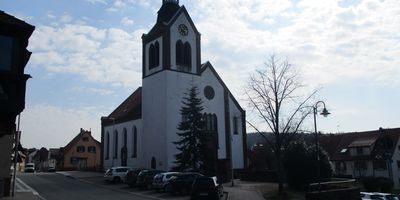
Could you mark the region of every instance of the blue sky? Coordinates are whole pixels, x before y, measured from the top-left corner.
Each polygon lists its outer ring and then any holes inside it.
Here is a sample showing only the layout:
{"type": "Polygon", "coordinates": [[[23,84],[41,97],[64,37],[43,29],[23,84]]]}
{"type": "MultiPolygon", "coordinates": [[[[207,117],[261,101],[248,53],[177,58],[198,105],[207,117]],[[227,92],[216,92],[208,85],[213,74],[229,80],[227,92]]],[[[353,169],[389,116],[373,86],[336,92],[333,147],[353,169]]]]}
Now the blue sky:
{"type": "MultiPolygon", "coordinates": [[[[399,128],[400,94],[400,5],[397,0],[278,0],[181,0],[180,4],[184,4],[201,34],[202,62],[210,61],[244,108],[248,110],[243,91],[249,76],[256,69],[260,69],[269,56],[274,53],[285,57],[300,70],[304,82],[308,89],[321,88],[315,100],[324,100],[332,113],[328,118],[318,118],[318,129],[327,132],[340,132],[374,130],[380,128],[399,128]]],[[[66,145],[78,132],[80,128],[91,129],[95,138],[100,139],[100,117],[107,115],[137,88],[141,85],[141,35],[149,30],[156,22],[156,13],[161,5],[161,0],[82,0],[78,1],[56,0],[0,0],[0,9],[35,26],[28,48],[33,54],[24,72],[33,75],[27,85],[26,108],[21,116],[22,143],[27,147],[58,147],[66,145]]],[[[312,122],[306,122],[304,129],[312,130],[312,122]]],[[[254,119],[249,111],[249,119],[254,119]]]]}

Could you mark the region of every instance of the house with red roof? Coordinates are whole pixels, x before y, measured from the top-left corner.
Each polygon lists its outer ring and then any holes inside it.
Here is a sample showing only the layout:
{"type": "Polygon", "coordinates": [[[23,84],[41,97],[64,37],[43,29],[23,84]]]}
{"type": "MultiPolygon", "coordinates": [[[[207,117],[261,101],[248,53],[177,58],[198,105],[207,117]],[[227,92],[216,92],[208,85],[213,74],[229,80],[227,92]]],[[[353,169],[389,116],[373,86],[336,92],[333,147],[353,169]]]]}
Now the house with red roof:
{"type": "Polygon", "coordinates": [[[395,188],[400,188],[400,146],[399,142],[400,134],[400,128],[386,129],[381,128],[378,130],[359,132],[322,135],[320,139],[321,146],[328,154],[333,165],[335,175],[344,176],[342,175],[349,176],[356,178],[371,176],[376,177],[386,177],[394,181],[395,188]]]}
{"type": "Polygon", "coordinates": [[[201,45],[200,40],[201,36],[185,7],[180,5],[178,0],[163,0],[162,5],[158,12],[156,23],[148,33],[142,35],[142,86],[135,91],[111,113],[101,118],[102,130],[102,144],[103,152],[102,159],[104,170],[113,166],[128,166],[136,168],[149,168],[165,170],[169,170],[174,166],[175,156],[178,152],[174,142],[179,141],[177,126],[183,120],[180,111],[183,97],[191,87],[196,86],[199,92],[198,96],[202,101],[204,119],[207,123],[206,134],[210,139],[207,148],[208,154],[214,165],[209,167],[212,173],[224,178],[230,176],[231,169],[239,170],[245,168],[247,160],[245,112],[239,104],[210,62],[201,63],[201,45]]]}

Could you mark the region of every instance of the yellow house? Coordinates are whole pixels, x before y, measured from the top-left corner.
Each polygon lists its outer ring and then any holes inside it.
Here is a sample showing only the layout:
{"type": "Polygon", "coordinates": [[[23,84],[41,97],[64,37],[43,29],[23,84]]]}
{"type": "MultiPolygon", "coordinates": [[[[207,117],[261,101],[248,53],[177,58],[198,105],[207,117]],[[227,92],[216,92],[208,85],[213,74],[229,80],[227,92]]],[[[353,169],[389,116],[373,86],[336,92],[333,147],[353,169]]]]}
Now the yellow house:
{"type": "Polygon", "coordinates": [[[81,128],[79,134],[61,150],[63,157],[62,165],[63,170],[96,170],[100,169],[100,162],[101,148],[100,144],[97,140],[93,138],[90,131],[85,130],[81,128]]]}

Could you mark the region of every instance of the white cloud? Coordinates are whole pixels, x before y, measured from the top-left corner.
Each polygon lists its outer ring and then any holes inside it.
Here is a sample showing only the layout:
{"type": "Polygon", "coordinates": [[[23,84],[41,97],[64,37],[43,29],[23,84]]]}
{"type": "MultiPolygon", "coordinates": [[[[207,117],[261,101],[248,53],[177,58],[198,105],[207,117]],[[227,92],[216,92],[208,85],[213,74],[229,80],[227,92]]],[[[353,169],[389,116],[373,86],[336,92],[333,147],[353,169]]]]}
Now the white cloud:
{"type": "Polygon", "coordinates": [[[86,107],[71,109],[67,109],[59,107],[43,104],[40,105],[35,105],[31,107],[28,105],[24,112],[21,115],[21,139],[23,147],[34,147],[38,148],[43,147],[52,148],[63,147],[77,135],[81,128],[92,131],[92,135],[99,141],[101,133],[100,130],[100,119],[102,115],[96,108],[86,107]]]}
{"type": "MultiPolygon", "coordinates": [[[[241,66],[247,66],[246,69],[252,69],[262,64],[265,60],[260,59],[272,53],[277,52],[289,57],[296,64],[301,66],[308,81],[317,85],[339,80],[344,77],[353,78],[369,78],[382,84],[389,82],[393,84],[399,84],[400,60],[397,55],[400,51],[400,38],[398,30],[400,26],[400,5],[394,0],[381,1],[377,0],[366,0],[345,6],[336,1],[303,0],[296,3],[288,1],[279,2],[273,1],[232,1],[224,0],[218,1],[202,0],[196,2],[195,11],[199,20],[195,22],[202,36],[204,50],[214,49],[230,54],[234,53],[241,54],[241,59],[235,60],[235,64],[241,66]]],[[[220,66],[227,66],[227,62],[220,66]]]]}
{"type": "Polygon", "coordinates": [[[86,1],[93,4],[101,3],[102,4],[107,5],[107,2],[104,0],[84,0],[86,1]]]}
{"type": "Polygon", "coordinates": [[[106,95],[110,95],[114,93],[112,90],[104,89],[95,88],[81,87],[76,87],[72,88],[73,91],[87,94],[95,94],[106,95]]]}
{"type": "Polygon", "coordinates": [[[124,26],[130,26],[134,24],[134,20],[130,19],[127,17],[123,17],[121,21],[121,24],[124,26]]]}
{"type": "Polygon", "coordinates": [[[110,7],[106,10],[110,12],[115,12],[124,11],[127,9],[131,8],[134,6],[140,6],[146,8],[153,8],[152,5],[160,5],[160,1],[158,0],[114,0],[114,1],[111,7],[110,7]]]}
{"type": "Polygon", "coordinates": [[[43,67],[50,72],[55,73],[63,73],[78,74],[82,76],[85,80],[95,82],[103,82],[122,85],[129,87],[140,84],[141,70],[141,39],[140,37],[144,30],[138,30],[132,33],[119,29],[99,29],[91,26],[75,24],[68,24],[62,27],[38,26],[30,40],[29,49],[33,52],[30,63],[34,67],[43,67]]]}
{"type": "Polygon", "coordinates": [[[72,17],[69,15],[65,14],[60,17],[60,22],[64,23],[68,23],[72,21],[72,17]]]}

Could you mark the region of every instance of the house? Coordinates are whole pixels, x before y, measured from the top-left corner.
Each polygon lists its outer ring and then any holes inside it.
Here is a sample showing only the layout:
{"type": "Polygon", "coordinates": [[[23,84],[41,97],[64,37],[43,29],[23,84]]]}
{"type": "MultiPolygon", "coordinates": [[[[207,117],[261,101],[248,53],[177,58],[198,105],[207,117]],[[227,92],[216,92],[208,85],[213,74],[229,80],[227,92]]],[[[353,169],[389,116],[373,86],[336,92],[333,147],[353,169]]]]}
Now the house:
{"type": "Polygon", "coordinates": [[[63,157],[62,153],[61,148],[50,148],[49,151],[48,159],[48,163],[49,167],[55,167],[57,169],[62,169],[63,163],[63,157]]]}
{"type": "Polygon", "coordinates": [[[97,140],[93,138],[90,131],[85,130],[81,128],[79,134],[74,138],[64,147],[60,149],[62,156],[61,163],[62,161],[62,170],[95,170],[99,169],[101,161],[100,162],[101,149],[101,145],[97,140]]]}
{"type": "Polygon", "coordinates": [[[334,169],[334,174],[338,176],[347,176],[355,178],[371,176],[378,177],[386,177],[393,180],[395,188],[400,188],[400,145],[399,140],[400,132],[400,128],[388,129],[384,129],[380,128],[379,130],[360,132],[337,134],[332,134],[322,135],[320,138],[321,147],[327,152],[334,169]]]}
{"type": "Polygon", "coordinates": [[[177,133],[177,127],[182,118],[179,111],[182,106],[182,100],[186,93],[193,85],[199,89],[198,97],[202,99],[204,117],[207,122],[207,133],[210,139],[208,147],[208,151],[214,164],[210,174],[217,174],[223,177],[228,177],[232,168],[238,170],[246,168],[246,138],[245,112],[236,100],[210,62],[201,63],[201,51],[200,34],[184,6],[180,6],[178,0],[163,0],[161,8],[159,9],[156,23],[150,31],[142,36],[142,86],[135,91],[110,114],[101,118],[102,132],[102,141],[103,154],[102,159],[104,170],[113,166],[129,166],[137,168],[152,168],[164,170],[169,170],[174,166],[175,156],[178,152],[174,143],[179,140],[177,133]]]}

